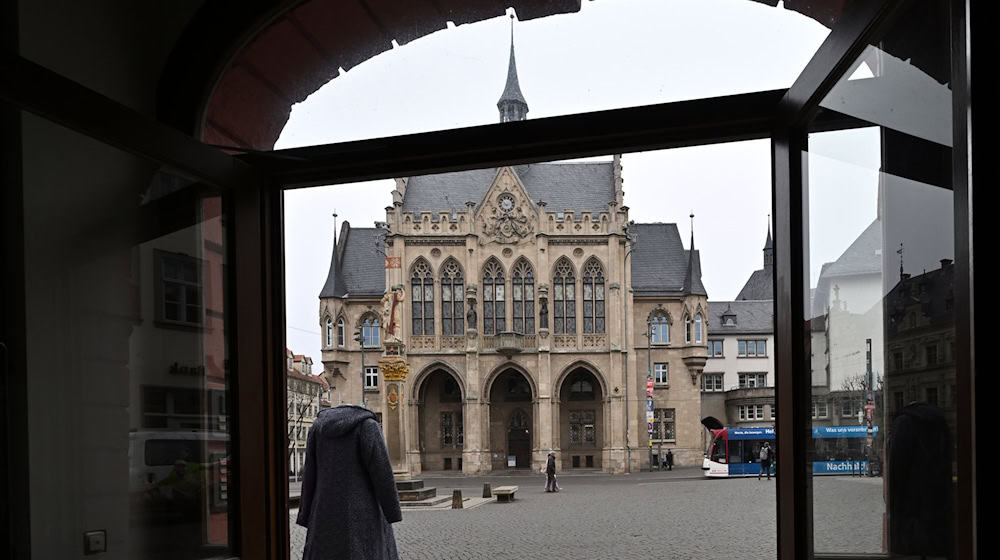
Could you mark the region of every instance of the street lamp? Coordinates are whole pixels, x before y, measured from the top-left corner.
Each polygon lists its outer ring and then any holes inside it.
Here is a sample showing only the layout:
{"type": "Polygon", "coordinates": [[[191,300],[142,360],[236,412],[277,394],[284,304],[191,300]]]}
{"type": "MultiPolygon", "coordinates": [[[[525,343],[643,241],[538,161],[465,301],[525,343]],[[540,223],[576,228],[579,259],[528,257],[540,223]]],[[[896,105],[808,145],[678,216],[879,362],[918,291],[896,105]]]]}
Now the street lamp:
{"type": "Polygon", "coordinates": [[[630,415],[629,414],[629,397],[628,350],[629,346],[628,329],[628,318],[627,314],[628,292],[625,281],[627,274],[627,261],[629,257],[633,252],[637,244],[637,233],[630,233],[629,228],[634,225],[634,221],[630,221],[623,228],[623,232],[627,241],[630,242],[630,247],[626,252],[623,259],[622,293],[623,295],[623,325],[624,323],[622,351],[626,353],[624,361],[625,395],[625,433],[627,457],[626,468],[626,472],[631,473],[630,415]]]}
{"type": "Polygon", "coordinates": [[[359,344],[361,351],[361,406],[365,408],[365,347],[363,326],[357,326],[354,333],[354,338],[359,344]]]}
{"type": "MultiPolygon", "coordinates": [[[[647,318],[647,331],[645,335],[647,339],[647,386],[652,377],[651,352],[652,342],[652,319],[651,316],[647,318]]],[[[648,436],[648,443],[649,449],[648,451],[650,463],[650,471],[653,471],[653,463],[652,444],[653,434],[651,426],[647,426],[648,436]]],[[[651,402],[652,398],[647,392],[647,403],[651,402]]],[[[647,404],[647,411],[649,410],[649,404],[647,404]]],[[[649,422],[647,413],[647,424],[649,422]]]]}

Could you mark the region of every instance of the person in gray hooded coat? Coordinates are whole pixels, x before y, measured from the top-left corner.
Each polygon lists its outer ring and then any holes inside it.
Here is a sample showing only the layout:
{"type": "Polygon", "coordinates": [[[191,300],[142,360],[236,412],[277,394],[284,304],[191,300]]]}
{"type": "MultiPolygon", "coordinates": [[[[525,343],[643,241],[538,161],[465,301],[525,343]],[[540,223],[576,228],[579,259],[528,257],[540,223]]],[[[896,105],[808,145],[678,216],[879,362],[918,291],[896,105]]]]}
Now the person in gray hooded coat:
{"type": "Polygon", "coordinates": [[[299,510],[296,523],[308,529],[302,560],[344,559],[349,560],[398,560],[398,555],[391,524],[402,520],[398,495],[385,442],[374,413],[367,409],[349,404],[321,411],[309,431],[299,510]]]}

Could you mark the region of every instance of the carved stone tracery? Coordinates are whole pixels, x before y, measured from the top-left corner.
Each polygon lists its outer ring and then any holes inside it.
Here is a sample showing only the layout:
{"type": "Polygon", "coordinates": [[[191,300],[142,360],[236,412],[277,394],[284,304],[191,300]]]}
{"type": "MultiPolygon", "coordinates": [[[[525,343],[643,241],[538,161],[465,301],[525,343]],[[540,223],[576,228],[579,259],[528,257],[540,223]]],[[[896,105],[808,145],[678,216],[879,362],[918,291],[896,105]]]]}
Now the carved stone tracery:
{"type": "Polygon", "coordinates": [[[483,223],[482,228],[484,235],[499,243],[516,243],[527,237],[534,232],[534,214],[531,201],[524,197],[514,178],[509,170],[504,170],[498,179],[498,188],[493,196],[486,203],[487,207],[481,213],[483,223]]]}

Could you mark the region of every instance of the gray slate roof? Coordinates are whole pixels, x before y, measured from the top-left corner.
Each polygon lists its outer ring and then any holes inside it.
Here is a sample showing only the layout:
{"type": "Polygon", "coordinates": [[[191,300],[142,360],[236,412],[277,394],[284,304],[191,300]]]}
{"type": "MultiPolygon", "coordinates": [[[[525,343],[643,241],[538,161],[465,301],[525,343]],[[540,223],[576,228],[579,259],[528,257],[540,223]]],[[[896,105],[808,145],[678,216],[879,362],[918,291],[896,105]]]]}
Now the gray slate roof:
{"type": "Polygon", "coordinates": [[[774,300],[754,301],[747,300],[745,301],[735,301],[709,302],[708,332],[710,337],[728,334],[766,334],[773,333],[774,327],[774,300]],[[721,316],[729,310],[736,314],[736,326],[722,326],[721,316]]]}
{"type": "MultiPolygon", "coordinates": [[[[691,256],[690,251],[684,249],[676,224],[652,223],[648,224],[634,224],[631,229],[639,236],[631,257],[632,285],[635,294],[639,296],[648,296],[652,295],[673,296],[685,295],[685,282],[688,276],[688,267],[691,256]]],[[[691,278],[691,294],[700,295],[708,295],[701,280],[700,253],[695,249],[693,261],[694,269],[691,278]]]]}
{"type": "Polygon", "coordinates": [[[752,273],[750,277],[735,299],[739,300],[768,300],[773,299],[773,242],[769,225],[763,252],[764,267],[752,273]]]}
{"type": "Polygon", "coordinates": [[[754,271],[740,292],[737,296],[736,300],[766,300],[773,299],[773,266],[768,266],[763,269],[754,271]]]}
{"type": "Polygon", "coordinates": [[[823,275],[831,277],[872,274],[880,274],[882,270],[882,256],[876,252],[882,249],[882,234],[880,220],[875,219],[855,240],[833,264],[824,270],[823,275]]]}
{"type": "Polygon", "coordinates": [[[351,228],[349,223],[345,222],[333,253],[330,270],[328,277],[319,297],[334,297],[381,296],[385,290],[385,263],[384,256],[376,250],[378,239],[380,232],[375,228],[351,228]]]}
{"type": "Polygon", "coordinates": [[[840,256],[836,261],[822,265],[816,288],[812,294],[812,317],[818,317],[826,312],[825,306],[829,298],[830,287],[835,278],[842,277],[881,274],[882,270],[882,255],[876,252],[882,250],[882,232],[880,219],[876,219],[864,230],[840,256]]]}
{"type": "MultiPolygon", "coordinates": [[[[608,211],[608,204],[615,200],[615,189],[613,161],[588,163],[549,163],[512,166],[533,202],[544,200],[547,204],[546,210],[551,212],[572,211],[579,215],[585,212],[595,213],[608,211]]],[[[466,211],[465,204],[469,200],[479,205],[499,171],[495,168],[410,177],[408,181],[403,201],[403,212],[432,212],[437,220],[437,213],[445,210],[466,211]]]]}

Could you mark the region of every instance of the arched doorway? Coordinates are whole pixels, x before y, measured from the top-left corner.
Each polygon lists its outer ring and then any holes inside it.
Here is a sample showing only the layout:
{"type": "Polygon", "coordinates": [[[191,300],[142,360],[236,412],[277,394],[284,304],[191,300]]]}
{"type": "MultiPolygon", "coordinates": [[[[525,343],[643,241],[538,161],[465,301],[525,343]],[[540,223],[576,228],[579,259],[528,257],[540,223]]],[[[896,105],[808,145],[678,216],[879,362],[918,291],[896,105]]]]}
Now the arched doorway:
{"type": "Polygon", "coordinates": [[[530,383],[523,373],[510,367],[499,374],[492,384],[490,391],[490,443],[492,450],[492,470],[513,468],[522,469],[531,467],[531,454],[533,437],[532,390],[530,383]]]}
{"type": "Polygon", "coordinates": [[[513,456],[516,468],[526,468],[530,466],[531,450],[531,441],[529,415],[525,413],[523,409],[519,408],[513,411],[508,421],[507,430],[507,452],[508,468],[510,467],[509,461],[513,456]]]}
{"type": "Polygon", "coordinates": [[[604,432],[603,427],[604,414],[603,395],[600,382],[591,371],[583,367],[577,367],[568,373],[561,384],[559,394],[559,436],[563,469],[599,469],[603,467],[604,432]]]}
{"type": "Polygon", "coordinates": [[[418,430],[419,446],[422,471],[439,471],[462,470],[463,464],[462,454],[464,446],[463,394],[457,379],[448,371],[440,368],[430,372],[419,388],[418,430]]]}

